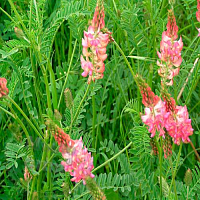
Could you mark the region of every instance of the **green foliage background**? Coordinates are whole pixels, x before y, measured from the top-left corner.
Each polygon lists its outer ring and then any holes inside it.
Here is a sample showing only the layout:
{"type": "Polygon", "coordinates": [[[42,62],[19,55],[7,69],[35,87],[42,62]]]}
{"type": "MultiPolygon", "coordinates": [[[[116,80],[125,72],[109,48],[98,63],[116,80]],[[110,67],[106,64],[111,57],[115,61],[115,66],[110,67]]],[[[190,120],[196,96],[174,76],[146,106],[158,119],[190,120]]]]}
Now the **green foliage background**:
{"type": "MultiPolygon", "coordinates": [[[[107,48],[108,56],[106,63],[106,68],[103,79],[91,84],[89,93],[79,111],[78,108],[87,88],[86,79],[81,76],[80,56],[82,51],[82,44],[83,31],[87,29],[89,20],[92,19],[96,4],[96,0],[18,0],[13,2],[25,26],[29,32],[29,37],[24,33],[27,39],[17,37],[13,27],[24,28],[7,0],[0,2],[0,77],[6,77],[8,81],[9,94],[18,104],[36,127],[41,135],[45,134],[46,126],[44,122],[44,114],[49,117],[53,115],[47,107],[45,80],[42,74],[44,64],[48,69],[48,80],[55,76],[55,83],[49,83],[52,100],[51,105],[54,109],[58,109],[58,103],[67,76],[67,83],[65,87],[71,90],[74,101],[74,107],[72,113],[66,107],[63,95],[61,99],[59,110],[62,116],[62,125],[67,133],[72,118],[77,111],[78,116],[73,125],[72,138],[76,139],[82,136],[85,144],[94,156],[94,166],[97,167],[118,153],[132,141],[131,147],[122,153],[115,159],[95,172],[95,179],[106,194],[108,199],[159,199],[159,177],[158,158],[152,154],[149,133],[141,122],[140,114],[143,110],[140,93],[123,58],[112,42],[107,48]],[[3,10],[7,12],[12,18],[11,20],[3,10]]],[[[156,63],[162,32],[166,29],[167,19],[167,9],[170,9],[170,4],[165,0],[105,0],[106,26],[112,33],[113,37],[123,50],[132,66],[134,72],[142,75],[157,95],[160,87],[160,78],[157,73],[158,67],[156,63]]],[[[32,175],[37,175],[43,150],[43,143],[14,106],[13,108],[26,127],[34,144],[35,158],[30,157],[31,153],[20,124],[6,113],[0,109],[0,199],[26,199],[26,191],[28,186],[18,179],[23,178],[24,163],[27,164],[32,175]]],[[[179,76],[175,77],[174,86],[168,89],[179,105],[187,105],[193,128],[194,134],[191,139],[197,150],[200,148],[200,117],[199,113],[200,107],[200,61],[195,67],[184,90],[181,99],[176,99],[194,63],[200,52],[200,36],[198,39],[196,27],[200,26],[196,19],[196,0],[176,0],[174,10],[179,31],[179,36],[182,36],[184,45],[182,53],[183,62],[182,62],[179,76]]],[[[45,175],[48,169],[44,169],[41,195],[41,199],[91,199],[90,194],[82,183],[75,186],[69,180],[69,176],[60,164],[62,157],[58,152],[51,163],[51,175],[52,183],[51,188],[48,187],[45,175]],[[62,187],[65,181],[66,186],[62,187]]],[[[190,186],[189,199],[200,199],[200,166],[189,144],[185,144],[182,151],[178,174],[176,178],[177,192],[180,199],[186,199],[187,193],[187,187],[183,181],[185,172],[189,168],[193,170],[193,180],[190,186]]],[[[169,160],[164,160],[163,167],[163,192],[167,198],[171,176],[169,160]]],[[[178,147],[174,145],[172,160],[174,168],[176,163],[178,147]]],[[[0,108],[9,109],[4,101],[0,100],[0,108]]],[[[56,149],[57,145],[54,140],[51,148],[56,149]]]]}

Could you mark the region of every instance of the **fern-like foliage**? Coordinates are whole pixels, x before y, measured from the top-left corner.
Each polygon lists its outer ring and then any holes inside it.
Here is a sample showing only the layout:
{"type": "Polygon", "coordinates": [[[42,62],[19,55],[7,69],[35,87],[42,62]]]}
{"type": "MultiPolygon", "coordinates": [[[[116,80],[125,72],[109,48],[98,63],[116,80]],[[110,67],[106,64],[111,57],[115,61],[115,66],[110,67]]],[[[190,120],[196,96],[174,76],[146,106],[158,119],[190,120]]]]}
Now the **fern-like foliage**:
{"type": "MultiPolygon", "coordinates": [[[[109,189],[113,189],[115,192],[119,192],[124,194],[124,196],[128,196],[131,191],[133,187],[134,182],[134,178],[133,175],[129,174],[123,174],[125,175],[117,174],[113,175],[110,171],[109,175],[104,173],[99,175],[95,177],[95,180],[100,188],[103,190],[109,189]]],[[[72,200],[73,199],[78,199],[82,197],[86,200],[91,198],[91,196],[84,186],[83,185],[79,185],[73,194],[72,200]]]]}
{"type": "Polygon", "coordinates": [[[134,127],[131,131],[132,136],[131,140],[133,143],[133,147],[131,148],[130,153],[134,155],[130,158],[131,163],[132,161],[133,163],[132,168],[135,173],[136,180],[135,181],[135,185],[139,188],[140,186],[141,190],[141,195],[144,196],[152,191],[154,184],[154,173],[151,172],[151,168],[152,160],[150,144],[150,139],[148,131],[145,127],[136,126],[138,127],[134,127]]]}
{"type": "Polygon", "coordinates": [[[81,3],[79,2],[66,2],[65,7],[58,10],[55,17],[49,26],[50,27],[47,27],[43,34],[43,36],[41,44],[41,51],[45,56],[46,54],[46,58],[49,58],[51,53],[51,50],[55,36],[59,28],[64,21],[65,20],[66,20],[71,16],[80,14],[81,6],[80,7],[81,3]]]}
{"type": "Polygon", "coordinates": [[[6,168],[9,169],[14,166],[17,168],[18,166],[17,160],[23,157],[25,157],[26,153],[25,155],[24,149],[26,140],[23,140],[22,144],[11,143],[7,143],[5,150],[5,154],[7,158],[6,159],[7,161],[6,168]]]}

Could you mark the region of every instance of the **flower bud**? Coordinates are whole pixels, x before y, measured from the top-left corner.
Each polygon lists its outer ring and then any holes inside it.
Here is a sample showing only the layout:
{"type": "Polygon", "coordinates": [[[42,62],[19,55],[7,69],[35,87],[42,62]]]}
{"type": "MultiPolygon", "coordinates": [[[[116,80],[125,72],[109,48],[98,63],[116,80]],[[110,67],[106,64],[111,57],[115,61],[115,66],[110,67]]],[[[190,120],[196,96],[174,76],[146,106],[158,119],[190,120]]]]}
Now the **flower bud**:
{"type": "Polygon", "coordinates": [[[192,183],[192,171],[189,169],[188,169],[185,174],[184,181],[187,187],[188,186],[192,183]]]}
{"type": "Polygon", "coordinates": [[[106,200],[106,196],[105,195],[100,188],[99,188],[94,179],[90,178],[87,178],[86,181],[86,186],[90,192],[93,197],[94,200],[106,200]]]}

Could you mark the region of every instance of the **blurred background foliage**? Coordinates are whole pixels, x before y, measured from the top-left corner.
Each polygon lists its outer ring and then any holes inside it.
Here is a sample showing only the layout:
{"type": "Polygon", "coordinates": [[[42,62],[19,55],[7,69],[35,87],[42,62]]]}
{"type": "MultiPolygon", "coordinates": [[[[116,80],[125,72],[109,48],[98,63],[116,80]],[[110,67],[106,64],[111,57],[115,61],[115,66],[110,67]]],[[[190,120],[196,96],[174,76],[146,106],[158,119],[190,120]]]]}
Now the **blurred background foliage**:
{"type": "MultiPolygon", "coordinates": [[[[8,1],[0,1],[0,50],[1,58],[11,58],[9,62],[0,62],[0,77],[8,78],[8,87],[10,91],[10,95],[39,129],[43,133],[46,127],[41,114],[46,114],[46,99],[44,79],[42,77],[41,63],[46,64],[45,55],[50,60],[56,81],[56,87],[58,99],[61,93],[70,64],[72,62],[66,87],[71,90],[73,98],[79,103],[86,89],[86,79],[81,76],[80,56],[82,52],[82,42],[83,32],[88,26],[88,21],[92,19],[96,4],[96,0],[39,0],[35,1],[25,0],[12,0],[27,29],[31,27],[30,36],[38,47],[43,56],[40,64],[37,59],[37,55],[30,44],[29,38],[25,39],[22,32],[15,33],[14,28],[22,28],[8,1]],[[35,2],[38,4],[39,16],[37,16],[33,6],[30,4],[35,2]],[[3,10],[12,16],[13,22],[3,10]],[[30,7],[32,7],[32,18],[30,19],[30,7]],[[40,96],[40,107],[37,97],[40,96]]],[[[149,135],[141,123],[140,114],[143,110],[140,93],[137,88],[132,76],[121,55],[112,43],[107,46],[108,57],[106,61],[106,68],[103,79],[91,85],[92,91],[81,111],[77,124],[77,130],[73,131],[74,138],[78,138],[82,135],[87,146],[93,153],[95,166],[99,165],[116,154],[131,141],[136,145],[131,148],[132,152],[126,151],[116,159],[97,172],[96,181],[106,192],[108,199],[129,199],[133,197],[137,199],[155,199],[159,192],[157,176],[160,171],[150,172],[157,165],[157,161],[152,155],[149,135]],[[140,150],[136,148],[140,143],[144,144],[140,150]]],[[[105,0],[106,27],[111,31],[113,37],[123,50],[132,66],[134,72],[142,75],[157,95],[160,87],[160,78],[157,73],[158,67],[156,63],[162,32],[166,29],[167,19],[167,10],[172,6],[165,0],[105,0]]],[[[180,105],[187,105],[194,130],[194,134],[191,138],[196,148],[200,149],[200,86],[199,81],[200,77],[199,62],[194,69],[180,99],[176,99],[194,63],[200,52],[200,40],[197,36],[196,26],[200,25],[196,22],[196,0],[175,0],[174,11],[179,29],[179,33],[182,37],[184,45],[182,53],[183,62],[182,62],[179,76],[175,77],[174,86],[168,89],[180,105]]],[[[19,180],[23,175],[25,154],[19,157],[20,152],[16,152],[16,164],[7,169],[8,161],[4,150],[11,143],[25,145],[23,132],[19,124],[4,112],[0,110],[0,199],[26,199],[25,187],[19,180]]],[[[59,163],[61,158],[58,152],[57,158],[52,161],[53,199],[63,199],[67,188],[62,189],[62,184],[68,179],[59,163]]],[[[189,168],[194,169],[197,162],[190,145],[184,145],[182,153],[182,161],[178,176],[177,185],[182,180],[185,172],[189,168]]],[[[38,170],[43,144],[31,128],[27,126],[33,141],[36,161],[36,170],[38,170]]],[[[91,197],[84,187],[80,184],[70,198],[75,199],[87,199],[91,197]]],[[[62,98],[59,111],[63,117],[65,126],[67,126],[67,113],[64,98],[62,98]]],[[[44,181],[43,198],[46,199],[49,191],[44,181]]],[[[186,187],[182,182],[176,190],[185,191],[186,187]]],[[[199,168],[196,167],[197,177],[200,178],[199,168]]],[[[191,198],[197,197],[196,193],[191,193],[191,198]]],[[[1,107],[7,107],[1,100],[0,102],[1,107]]],[[[166,172],[169,163],[165,160],[166,172]]],[[[174,153],[179,149],[174,145],[174,153]]],[[[170,173],[164,179],[170,178],[170,173]]],[[[57,148],[55,142],[53,149],[57,148]]],[[[51,93],[54,87],[50,87],[51,93]]],[[[17,114],[22,117],[16,109],[17,114]]]]}

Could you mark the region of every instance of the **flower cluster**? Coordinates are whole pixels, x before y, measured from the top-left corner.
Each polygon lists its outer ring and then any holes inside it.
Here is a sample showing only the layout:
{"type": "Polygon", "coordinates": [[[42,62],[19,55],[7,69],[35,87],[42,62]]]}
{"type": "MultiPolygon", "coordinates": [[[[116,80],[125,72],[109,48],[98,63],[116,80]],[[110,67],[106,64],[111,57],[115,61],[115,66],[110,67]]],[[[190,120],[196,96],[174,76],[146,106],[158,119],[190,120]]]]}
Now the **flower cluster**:
{"type": "MultiPolygon", "coordinates": [[[[196,17],[199,22],[200,22],[200,0],[197,0],[197,8],[196,17]]],[[[199,33],[198,36],[200,36],[200,28],[197,29],[199,33]]]]}
{"type": "Polygon", "coordinates": [[[65,171],[69,172],[72,177],[71,181],[78,182],[82,179],[84,184],[85,184],[86,179],[89,177],[94,178],[94,176],[91,172],[94,167],[93,164],[93,159],[91,155],[91,153],[88,153],[87,148],[83,146],[82,137],[78,140],[72,140],[69,135],[65,133],[62,129],[56,126],[55,127],[55,131],[54,135],[55,139],[60,147],[59,150],[62,154],[62,155],[65,160],[60,163],[64,166],[65,171]]]}
{"type": "Polygon", "coordinates": [[[4,78],[0,78],[0,98],[4,96],[8,95],[9,91],[6,85],[7,85],[7,80],[4,78]]]}
{"type": "Polygon", "coordinates": [[[83,55],[81,55],[81,66],[84,71],[82,74],[83,77],[87,77],[89,74],[88,83],[92,82],[90,80],[94,81],[97,79],[101,79],[103,78],[103,74],[105,70],[105,66],[104,62],[107,57],[106,50],[106,48],[109,42],[109,35],[108,33],[104,33],[101,31],[105,26],[104,17],[105,17],[103,4],[102,1],[98,0],[96,8],[92,22],[92,25],[89,26],[88,31],[84,31],[84,37],[82,40],[83,51],[83,55]]]}
{"type": "Polygon", "coordinates": [[[181,141],[181,140],[185,143],[190,142],[189,136],[193,134],[193,130],[191,124],[191,119],[189,119],[188,111],[186,106],[182,107],[183,106],[177,106],[174,99],[164,92],[163,93],[163,97],[164,101],[153,93],[150,88],[147,84],[142,82],[141,79],[137,79],[139,80],[138,82],[140,86],[142,97],[143,95],[143,103],[145,106],[145,114],[141,116],[141,118],[144,124],[146,124],[149,128],[149,132],[151,133],[151,137],[155,137],[156,131],[160,134],[158,135],[165,137],[165,132],[166,132],[174,139],[174,143],[178,144],[179,145],[181,141]],[[147,103],[146,96],[143,94],[147,94],[145,93],[150,94],[149,98],[151,100],[147,103]],[[153,103],[148,103],[152,101],[152,99],[154,99],[153,103]]]}
{"type": "Polygon", "coordinates": [[[169,12],[168,17],[167,31],[164,31],[162,35],[162,40],[160,44],[160,53],[158,50],[157,54],[161,61],[157,61],[157,65],[161,67],[158,71],[159,75],[163,78],[164,82],[168,85],[173,85],[173,77],[179,74],[179,66],[180,66],[182,62],[181,53],[183,46],[182,38],[180,37],[179,41],[175,40],[178,38],[177,32],[178,34],[178,29],[173,11],[169,9],[168,14],[169,12]],[[167,83],[166,80],[170,80],[167,83]]]}

